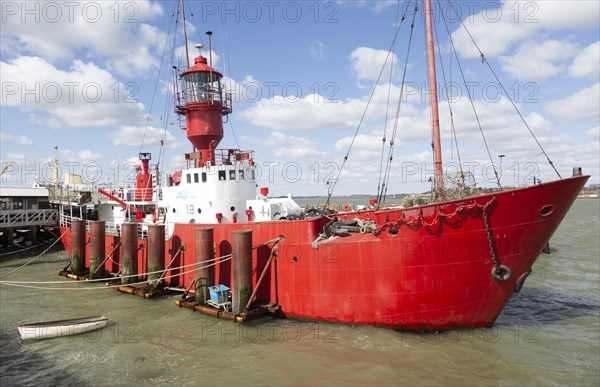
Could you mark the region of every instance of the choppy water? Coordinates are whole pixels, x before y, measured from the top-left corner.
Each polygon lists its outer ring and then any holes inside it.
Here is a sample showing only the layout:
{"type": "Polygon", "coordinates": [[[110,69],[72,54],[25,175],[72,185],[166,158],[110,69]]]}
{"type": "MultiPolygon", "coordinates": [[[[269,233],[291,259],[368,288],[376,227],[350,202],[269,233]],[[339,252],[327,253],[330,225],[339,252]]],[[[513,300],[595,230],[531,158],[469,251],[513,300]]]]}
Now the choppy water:
{"type": "MultiPolygon", "coordinates": [[[[244,326],[216,319],[176,307],[174,298],[147,300],[110,290],[50,291],[0,286],[0,385],[58,384],[63,385],[257,385],[358,385],[600,385],[600,325],[599,200],[581,198],[575,205],[551,241],[552,254],[541,256],[521,293],[513,297],[493,328],[451,331],[437,334],[409,333],[371,327],[264,319],[244,326]],[[106,314],[112,322],[105,329],[83,335],[26,343],[19,341],[16,326],[23,323],[92,315],[106,314]]],[[[10,276],[11,280],[54,281],[67,258],[63,253],[55,253],[10,276]]],[[[0,262],[0,276],[23,263],[25,259],[0,262]]]]}

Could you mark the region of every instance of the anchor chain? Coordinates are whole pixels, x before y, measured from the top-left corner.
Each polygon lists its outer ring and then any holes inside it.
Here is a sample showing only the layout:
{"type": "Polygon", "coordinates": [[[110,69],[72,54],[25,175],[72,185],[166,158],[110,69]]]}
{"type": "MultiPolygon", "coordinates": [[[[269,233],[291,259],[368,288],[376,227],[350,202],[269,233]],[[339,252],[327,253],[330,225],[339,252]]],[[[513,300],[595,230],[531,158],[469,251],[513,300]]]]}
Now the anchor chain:
{"type": "Polygon", "coordinates": [[[491,227],[488,216],[487,208],[487,204],[483,209],[482,213],[487,235],[488,243],[490,250],[491,255],[494,265],[491,274],[494,278],[500,281],[504,281],[510,278],[512,273],[510,268],[504,265],[501,265],[497,255],[495,243],[491,227]]]}

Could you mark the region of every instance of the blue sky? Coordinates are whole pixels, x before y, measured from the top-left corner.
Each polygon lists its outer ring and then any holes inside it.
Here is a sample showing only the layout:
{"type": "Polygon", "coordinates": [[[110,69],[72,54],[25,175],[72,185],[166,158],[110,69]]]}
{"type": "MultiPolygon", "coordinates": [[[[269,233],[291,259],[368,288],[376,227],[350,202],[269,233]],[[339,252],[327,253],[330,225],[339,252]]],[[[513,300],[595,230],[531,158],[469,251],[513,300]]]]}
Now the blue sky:
{"type": "MultiPolygon", "coordinates": [[[[387,57],[397,24],[397,1],[293,1],[287,2],[187,1],[190,56],[196,56],[195,43],[207,43],[204,31],[213,30],[213,62],[224,75],[234,99],[234,112],[226,126],[221,148],[253,149],[261,172],[260,186],[270,186],[272,194],[323,195],[328,191],[326,182],[337,175],[385,59],[389,59],[336,187],[335,194],[372,194],[377,191],[384,130],[388,145],[397,127],[388,193],[427,192],[432,165],[422,6],[416,18],[410,52],[407,56],[413,2],[401,1],[400,15],[411,4],[391,55],[387,57]],[[393,120],[406,64],[406,82],[398,121],[393,120]]],[[[72,171],[105,183],[126,185],[139,149],[153,153],[153,162],[161,161],[161,170],[171,173],[185,166],[183,154],[192,150],[169,104],[171,64],[183,66],[181,28],[173,35],[178,2],[170,1],[1,2],[1,77],[2,86],[0,158],[3,166],[14,161],[1,178],[2,186],[29,185],[37,177],[45,183],[52,177],[49,163],[57,145],[61,174],[72,171]]],[[[561,175],[570,177],[573,166],[581,166],[594,184],[599,182],[600,60],[600,4],[596,1],[460,1],[451,9],[447,1],[433,2],[444,72],[451,91],[450,99],[439,93],[443,154],[447,172],[457,171],[458,159],[451,135],[449,105],[453,112],[458,148],[464,165],[480,186],[493,186],[492,169],[468,95],[470,91],[494,163],[501,169],[503,186],[531,184],[534,177],[547,181],[557,177],[457,20],[455,8],[561,175]],[[464,84],[441,13],[445,17],[468,87],[464,84]]],[[[441,68],[438,64],[439,88],[444,86],[441,68]]]]}

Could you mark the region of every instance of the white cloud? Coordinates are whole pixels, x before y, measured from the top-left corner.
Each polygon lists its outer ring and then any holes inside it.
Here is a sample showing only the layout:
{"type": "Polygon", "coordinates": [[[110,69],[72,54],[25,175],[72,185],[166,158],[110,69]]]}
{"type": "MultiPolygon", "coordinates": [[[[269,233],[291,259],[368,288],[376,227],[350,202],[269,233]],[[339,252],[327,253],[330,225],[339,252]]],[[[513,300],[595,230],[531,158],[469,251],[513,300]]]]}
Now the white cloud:
{"type": "Polygon", "coordinates": [[[354,146],[361,149],[373,151],[380,151],[382,146],[382,134],[378,134],[366,135],[361,134],[356,136],[356,138],[352,137],[345,137],[339,140],[335,144],[335,149],[340,150],[346,151],[354,139],[354,146]]]}
{"type": "Polygon", "coordinates": [[[27,137],[23,135],[18,135],[18,136],[0,132],[0,141],[3,143],[9,142],[11,143],[15,143],[21,145],[28,145],[26,146],[33,145],[33,144],[32,140],[27,137]]]}
{"type": "Polygon", "coordinates": [[[580,51],[569,68],[569,75],[575,78],[587,78],[597,80],[600,76],[600,41],[592,44],[580,51]]]}
{"type": "MultiPolygon", "coordinates": [[[[524,160],[539,152],[531,135],[518,116],[511,104],[505,97],[494,104],[476,100],[475,104],[487,143],[494,158],[499,154],[506,154],[511,160],[524,160]]],[[[431,136],[430,112],[428,107],[403,114],[399,117],[395,148],[394,165],[401,159],[409,161],[413,158],[420,160],[415,154],[423,156],[424,152],[431,156],[429,147],[431,136]]],[[[467,161],[486,160],[488,156],[485,150],[478,123],[467,98],[463,98],[453,104],[453,112],[459,148],[465,162],[467,153],[472,156],[467,161]]],[[[378,162],[381,157],[383,126],[379,125],[368,133],[357,135],[350,156],[350,160],[378,162]]],[[[525,114],[525,118],[531,128],[547,150],[568,143],[569,139],[557,136],[552,130],[552,124],[537,113],[525,114]]],[[[452,140],[449,113],[448,109],[440,109],[442,146],[449,158],[455,146],[452,140]]],[[[345,152],[353,140],[351,135],[338,140],[335,145],[336,150],[345,152]]],[[[383,158],[387,158],[394,123],[391,119],[388,124],[383,158]]]]}
{"type": "Polygon", "coordinates": [[[264,84],[259,82],[252,75],[246,75],[241,81],[237,81],[227,76],[223,76],[222,83],[224,90],[232,95],[233,104],[242,103],[248,101],[257,101],[264,94],[267,98],[272,97],[267,90],[264,90],[264,84]]]}
{"type": "Polygon", "coordinates": [[[131,99],[131,91],[120,83],[107,71],[100,68],[93,63],[85,63],[79,60],[74,60],[69,71],[61,70],[40,57],[19,57],[7,62],[0,62],[2,77],[2,102],[7,106],[13,106],[26,111],[47,113],[46,119],[50,128],[65,125],[76,127],[92,127],[113,125],[124,120],[137,118],[144,109],[142,104],[131,99]]]}
{"type": "Polygon", "coordinates": [[[256,126],[261,126],[278,130],[287,130],[291,129],[300,130],[349,128],[356,125],[361,109],[365,105],[357,100],[333,103],[317,103],[313,96],[307,96],[293,103],[288,99],[277,95],[273,100],[263,99],[254,104],[250,108],[240,112],[238,116],[256,126]]]}
{"type": "Polygon", "coordinates": [[[577,92],[566,98],[547,103],[544,108],[548,113],[570,121],[600,120],[600,82],[577,92]]]}
{"type": "Polygon", "coordinates": [[[325,57],[325,48],[326,48],[325,44],[318,40],[314,40],[313,44],[309,47],[309,52],[312,57],[317,61],[323,60],[325,57]]]}
{"type": "Polygon", "coordinates": [[[562,71],[565,67],[562,62],[572,57],[577,52],[577,46],[573,44],[556,40],[547,40],[541,43],[537,41],[529,41],[523,44],[514,56],[503,56],[499,58],[503,66],[504,71],[516,78],[520,80],[535,81],[543,80],[562,71]]]}
{"type": "MultiPolygon", "coordinates": [[[[356,128],[367,105],[368,95],[360,98],[348,98],[344,100],[328,100],[323,96],[316,94],[306,96],[300,99],[289,96],[277,96],[263,99],[253,104],[247,109],[240,112],[237,116],[255,125],[277,130],[311,130],[318,129],[323,130],[356,128]]],[[[389,90],[389,97],[391,101],[397,101],[400,94],[400,87],[393,85],[389,89],[389,84],[380,84],[374,94],[366,116],[367,120],[377,119],[385,116],[389,90]]],[[[418,99],[420,95],[415,94],[406,96],[409,100],[418,99]]],[[[405,103],[402,112],[411,111],[411,106],[405,103]]]]}
{"type": "Polygon", "coordinates": [[[133,39],[138,44],[132,44],[130,48],[122,50],[128,54],[124,55],[113,55],[106,60],[107,68],[128,77],[143,76],[152,75],[152,70],[158,68],[158,50],[156,50],[160,43],[163,43],[166,37],[162,31],[155,27],[145,24],[141,24],[133,39]]]}
{"type": "Polygon", "coordinates": [[[70,61],[77,56],[79,50],[87,50],[88,57],[105,61],[108,67],[124,75],[148,75],[148,70],[158,66],[157,55],[166,40],[166,34],[151,25],[141,22],[162,16],[164,11],[158,2],[145,1],[125,2],[83,1],[85,2],[14,2],[14,7],[3,6],[3,22],[1,33],[3,42],[2,51],[4,55],[17,56],[27,54],[40,56],[53,63],[61,61],[70,61]],[[32,10],[32,13],[24,13],[24,9],[32,10]]]}
{"type": "MultiPolygon", "coordinates": [[[[89,150],[85,150],[75,151],[65,148],[59,148],[57,152],[57,156],[58,160],[63,161],[75,162],[78,165],[101,160],[103,157],[103,153],[96,152],[89,150]]],[[[46,162],[52,162],[49,158],[46,162]]]]}
{"type": "Polygon", "coordinates": [[[10,152],[12,153],[8,153],[4,156],[6,160],[12,161],[14,162],[18,161],[22,161],[26,160],[26,156],[24,154],[20,153],[14,153],[10,152]]]}
{"type": "Polygon", "coordinates": [[[295,136],[273,131],[265,138],[258,139],[245,136],[241,136],[241,140],[252,145],[262,145],[270,147],[273,149],[273,155],[276,157],[280,157],[302,159],[321,159],[328,156],[327,152],[319,150],[317,145],[311,140],[305,137],[295,136]]]}
{"type": "MultiPolygon", "coordinates": [[[[567,29],[580,30],[597,27],[600,22],[600,2],[583,0],[563,1],[509,1],[505,0],[497,11],[494,6],[484,8],[481,12],[467,17],[468,6],[461,8],[463,19],[471,34],[485,55],[494,56],[503,54],[515,44],[527,39],[545,32],[551,33],[567,29]]],[[[479,54],[465,30],[460,26],[452,34],[456,48],[463,57],[478,57],[479,54]]],[[[457,18],[446,5],[448,16],[451,20],[457,18]]]]}
{"type": "Polygon", "coordinates": [[[596,127],[592,129],[591,129],[586,132],[586,136],[587,135],[598,140],[599,137],[600,139],[600,127],[596,127]]]}
{"type": "Polygon", "coordinates": [[[107,134],[107,137],[111,140],[113,145],[141,146],[143,141],[143,146],[156,148],[161,146],[162,141],[168,149],[176,149],[182,146],[181,141],[172,135],[171,133],[160,128],[150,126],[146,127],[140,126],[123,125],[116,131],[112,131],[107,134]]]}
{"type": "Polygon", "coordinates": [[[398,62],[398,58],[396,55],[385,50],[379,50],[367,47],[359,47],[350,54],[350,58],[352,70],[357,79],[362,80],[376,81],[378,78],[380,73],[385,74],[390,74],[388,73],[393,60],[394,66],[394,73],[398,62]],[[382,68],[385,62],[385,68],[382,73],[382,68]]]}
{"type": "Polygon", "coordinates": [[[387,10],[389,8],[397,5],[397,1],[391,0],[375,0],[372,8],[374,12],[378,14],[383,12],[387,10]]]}

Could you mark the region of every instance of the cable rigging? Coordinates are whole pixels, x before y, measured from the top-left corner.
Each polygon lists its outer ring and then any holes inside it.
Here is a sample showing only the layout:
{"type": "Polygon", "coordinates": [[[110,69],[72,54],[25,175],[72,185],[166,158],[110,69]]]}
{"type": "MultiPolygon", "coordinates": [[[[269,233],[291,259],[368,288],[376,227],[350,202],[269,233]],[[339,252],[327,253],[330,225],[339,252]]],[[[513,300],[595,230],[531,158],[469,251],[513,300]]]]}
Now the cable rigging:
{"type": "MultiPolygon", "coordinates": [[[[446,97],[448,105],[451,128],[451,142],[453,141],[456,148],[457,155],[459,163],[460,175],[462,186],[465,187],[465,176],[462,165],[462,161],[459,148],[458,141],[456,134],[454,118],[454,113],[452,107],[452,103],[449,94],[448,89],[448,85],[443,59],[441,52],[440,46],[440,42],[436,25],[434,23],[434,27],[435,37],[437,42],[438,56],[440,60],[440,67],[444,84],[444,89],[446,92],[446,97]]],[[[438,0],[438,6],[442,9],[438,0]]]]}
{"type": "MultiPolygon", "coordinates": [[[[524,117],[509,94],[489,62],[482,51],[477,44],[475,40],[463,21],[461,15],[457,14],[452,5],[451,0],[448,0],[448,4],[453,10],[457,18],[475,46],[479,53],[482,61],[482,63],[486,64],[510,102],[524,124],[542,152],[546,158],[551,167],[552,167],[559,178],[562,179],[560,174],[539,141],[526,121],[524,117]]],[[[444,17],[444,22],[446,23],[446,19],[444,17]]],[[[442,11],[442,18],[444,16],[442,11]]]]}
{"type": "Polygon", "coordinates": [[[448,34],[452,50],[456,59],[460,74],[463,80],[463,84],[465,85],[468,98],[474,114],[480,132],[495,176],[498,187],[502,189],[500,180],[497,169],[493,161],[491,154],[483,129],[470,89],[467,85],[467,83],[461,63],[459,59],[458,54],[451,35],[444,12],[441,12],[442,18],[444,22],[444,25],[448,34]]]}
{"type": "MultiPolygon", "coordinates": [[[[389,108],[391,96],[391,90],[393,79],[394,55],[392,55],[391,58],[390,70],[390,74],[388,84],[388,91],[386,109],[382,142],[380,162],[378,182],[377,189],[377,203],[379,206],[380,200],[380,193],[382,189],[382,177],[384,158],[384,154],[386,142],[387,129],[389,113],[389,108]]],[[[398,23],[400,12],[400,2],[398,2],[396,10],[396,18],[395,25],[398,25],[398,23]]],[[[395,45],[392,49],[392,53],[395,54],[395,45]]]]}
{"type": "Polygon", "coordinates": [[[393,159],[395,143],[398,129],[398,120],[404,96],[405,85],[408,68],[408,62],[412,45],[416,16],[418,12],[418,2],[415,2],[413,17],[410,28],[410,32],[403,72],[400,94],[398,100],[394,121],[392,136],[389,146],[388,156],[385,170],[384,179],[381,192],[378,198],[378,203],[384,204],[387,194],[387,189],[389,185],[389,181],[391,174],[391,166],[393,159]]]}
{"type": "Polygon", "coordinates": [[[340,176],[347,161],[359,131],[366,116],[366,114],[369,108],[386,65],[390,57],[400,31],[405,19],[404,15],[400,23],[397,27],[392,42],[388,51],[382,67],[379,73],[376,81],[369,96],[365,109],[364,109],[346,154],[335,178],[330,183],[328,180],[327,184],[332,184],[328,190],[327,199],[322,210],[326,209],[330,202],[331,197],[336,186],[340,176]]]}
{"type": "Polygon", "coordinates": [[[170,33],[172,25],[173,16],[172,14],[169,24],[169,32],[163,48],[163,52],[161,56],[157,77],[154,87],[149,108],[149,112],[147,116],[146,121],[145,127],[141,142],[140,149],[140,153],[142,152],[146,135],[149,125],[150,118],[151,116],[150,112],[152,111],[156,94],[160,80],[165,56],[167,48],[168,37],[170,33]]]}

